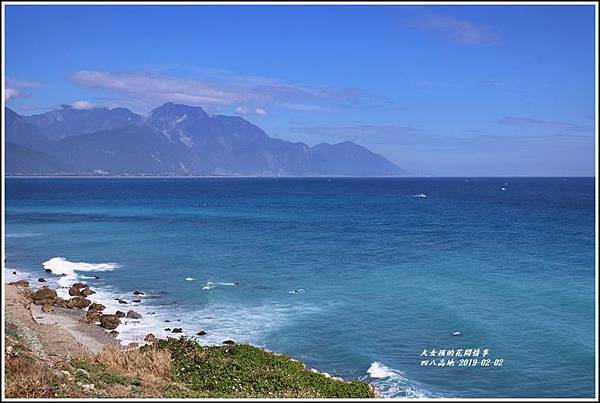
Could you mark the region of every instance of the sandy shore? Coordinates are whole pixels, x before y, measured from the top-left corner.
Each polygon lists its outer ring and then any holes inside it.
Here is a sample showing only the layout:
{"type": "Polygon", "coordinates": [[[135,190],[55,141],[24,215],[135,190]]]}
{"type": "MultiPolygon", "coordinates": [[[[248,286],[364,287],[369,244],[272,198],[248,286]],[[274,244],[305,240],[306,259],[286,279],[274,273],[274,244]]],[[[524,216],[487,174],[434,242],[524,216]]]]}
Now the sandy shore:
{"type": "Polygon", "coordinates": [[[9,323],[14,323],[17,327],[16,331],[23,334],[29,339],[33,341],[33,345],[39,345],[41,353],[48,356],[48,358],[56,357],[67,358],[87,353],[96,353],[102,351],[105,347],[119,344],[116,340],[98,325],[83,323],[79,321],[86,312],[82,309],[70,309],[57,307],[51,312],[43,312],[40,306],[33,304],[29,295],[30,288],[20,288],[14,285],[5,284],[6,315],[9,323]]]}

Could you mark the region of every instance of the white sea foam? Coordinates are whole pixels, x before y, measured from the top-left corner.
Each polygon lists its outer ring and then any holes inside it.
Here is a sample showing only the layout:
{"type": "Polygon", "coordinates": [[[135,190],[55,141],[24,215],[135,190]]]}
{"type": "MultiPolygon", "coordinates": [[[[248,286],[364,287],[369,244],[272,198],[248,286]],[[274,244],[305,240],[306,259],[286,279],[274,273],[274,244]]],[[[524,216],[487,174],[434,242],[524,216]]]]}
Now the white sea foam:
{"type": "Polygon", "coordinates": [[[424,389],[415,382],[408,380],[403,372],[389,367],[379,362],[373,362],[368,369],[365,379],[371,381],[377,388],[383,397],[390,398],[406,397],[407,398],[418,398],[433,397],[435,396],[424,389]]]}
{"type": "Polygon", "coordinates": [[[373,362],[367,371],[371,378],[385,378],[397,376],[403,376],[400,372],[392,369],[379,362],[373,362]]]}
{"type": "Polygon", "coordinates": [[[31,281],[31,276],[29,273],[18,270],[13,268],[5,267],[5,282],[13,282],[21,280],[27,280],[31,281]]]}
{"type": "Polygon", "coordinates": [[[189,310],[173,305],[168,307],[162,306],[153,306],[144,304],[135,309],[142,314],[142,320],[135,322],[125,322],[116,329],[120,334],[116,337],[124,344],[132,342],[143,343],[143,339],[149,332],[160,338],[185,336],[191,338],[204,345],[221,345],[224,340],[231,339],[238,343],[249,343],[261,346],[266,335],[285,325],[299,315],[314,313],[318,308],[307,304],[297,305],[265,305],[249,307],[241,305],[221,304],[211,304],[196,310],[189,310]],[[201,330],[208,332],[204,337],[195,335],[201,330]],[[173,333],[172,328],[182,328],[182,333],[173,333]]]}
{"type": "Polygon", "coordinates": [[[88,272],[111,271],[121,266],[115,263],[99,263],[73,262],[69,261],[62,257],[55,257],[43,263],[43,267],[49,270],[54,274],[63,276],[58,280],[58,284],[62,287],[67,287],[79,279],[77,272],[88,272]]]}
{"type": "Polygon", "coordinates": [[[25,280],[29,282],[29,287],[34,289],[39,287],[46,286],[54,288],[58,287],[57,277],[41,276],[38,274],[27,271],[23,271],[15,268],[5,267],[5,272],[4,281],[7,283],[13,282],[21,280],[25,280]],[[40,278],[44,278],[45,282],[39,282],[38,279],[40,278]]]}
{"type": "Polygon", "coordinates": [[[184,280],[187,281],[193,281],[194,279],[195,278],[188,277],[184,280]]]}
{"type": "Polygon", "coordinates": [[[69,275],[79,271],[89,272],[104,271],[111,271],[120,266],[115,263],[97,263],[97,264],[82,262],[71,262],[62,257],[55,257],[43,263],[43,268],[51,270],[55,274],[64,274],[69,275]]]}
{"type": "MultiPolygon", "coordinates": [[[[118,331],[117,340],[125,345],[134,342],[142,344],[146,334],[151,333],[160,338],[185,336],[190,337],[204,345],[221,345],[224,340],[231,339],[239,343],[249,343],[260,346],[264,346],[267,335],[286,325],[299,316],[313,314],[322,308],[308,304],[269,304],[252,306],[224,303],[210,304],[191,310],[169,302],[163,298],[147,298],[156,294],[149,290],[144,290],[145,296],[132,295],[134,290],[120,290],[105,284],[95,284],[91,278],[89,284],[95,293],[88,297],[91,301],[105,305],[104,313],[113,313],[118,310],[125,312],[132,309],[141,314],[141,319],[121,318],[121,324],[115,329],[118,331]],[[201,330],[208,332],[204,337],[195,335],[201,330]],[[182,333],[173,333],[172,328],[182,328],[182,333]],[[126,300],[127,304],[120,304],[117,299],[126,300]],[[132,299],[140,299],[141,303],[133,303],[132,299]]],[[[46,276],[47,283],[31,284],[35,286],[44,285],[57,286],[57,293],[64,298],[69,298],[68,289],[73,282],[79,281],[85,277],[92,277],[82,274],[97,271],[112,271],[120,266],[115,263],[101,263],[73,262],[57,257],[44,262],[43,266],[58,276],[46,276]]],[[[11,269],[11,276],[6,278],[12,281],[19,278],[33,279],[38,275],[24,272],[13,275],[11,269]]],[[[208,287],[240,285],[232,282],[207,282],[208,287]]]]}
{"type": "Polygon", "coordinates": [[[15,238],[34,237],[42,235],[39,233],[8,233],[4,235],[7,238],[15,238]]]}
{"type": "Polygon", "coordinates": [[[239,286],[239,283],[221,282],[213,282],[209,281],[201,288],[206,289],[212,289],[216,287],[217,286],[239,286]]]}

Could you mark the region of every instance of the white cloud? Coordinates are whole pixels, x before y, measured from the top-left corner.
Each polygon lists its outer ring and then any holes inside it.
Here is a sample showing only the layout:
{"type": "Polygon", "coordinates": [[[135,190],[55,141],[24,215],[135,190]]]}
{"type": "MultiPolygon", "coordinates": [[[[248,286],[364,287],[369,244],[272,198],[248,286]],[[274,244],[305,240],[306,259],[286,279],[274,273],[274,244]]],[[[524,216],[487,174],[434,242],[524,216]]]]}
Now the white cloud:
{"type": "Polygon", "coordinates": [[[543,128],[554,129],[568,130],[575,131],[592,131],[594,127],[588,126],[584,126],[576,124],[566,122],[556,121],[548,121],[525,117],[517,117],[509,116],[501,119],[497,122],[507,125],[524,126],[543,128]]]}
{"type": "Polygon", "coordinates": [[[82,110],[86,110],[93,109],[95,106],[91,103],[87,101],[80,100],[73,103],[72,106],[75,109],[82,110]]]}
{"type": "Polygon", "coordinates": [[[28,96],[28,92],[22,90],[24,89],[37,88],[42,87],[42,84],[38,82],[27,80],[20,80],[12,78],[7,76],[5,80],[5,87],[4,96],[5,102],[16,98],[28,96]]]}
{"type": "Polygon", "coordinates": [[[330,109],[322,106],[307,104],[286,103],[281,105],[283,107],[287,109],[298,111],[322,111],[330,109]]]}
{"type": "Polygon", "coordinates": [[[427,14],[413,19],[413,25],[418,27],[438,33],[448,37],[456,42],[471,45],[489,45],[497,42],[498,36],[491,30],[488,27],[449,15],[427,14]]]}
{"type": "Polygon", "coordinates": [[[268,112],[264,109],[260,108],[256,108],[244,106],[239,106],[235,108],[235,112],[238,114],[243,115],[257,115],[264,116],[268,114],[268,112]]]}
{"type": "Polygon", "coordinates": [[[346,88],[315,87],[292,83],[281,80],[262,77],[244,76],[223,72],[214,73],[206,72],[203,79],[180,78],[151,72],[118,72],[87,70],[82,70],[67,75],[76,85],[108,91],[127,99],[129,103],[153,106],[159,103],[171,101],[206,107],[221,106],[250,108],[246,105],[253,105],[251,113],[265,116],[269,107],[278,107],[296,109],[307,101],[311,102],[311,109],[318,110],[320,103],[331,104],[345,104],[371,100],[369,95],[358,89],[346,88]]]}
{"type": "Polygon", "coordinates": [[[7,88],[9,87],[5,88],[5,92],[4,97],[5,101],[9,101],[10,100],[18,97],[22,95],[19,90],[18,90],[14,88],[7,88]]]}

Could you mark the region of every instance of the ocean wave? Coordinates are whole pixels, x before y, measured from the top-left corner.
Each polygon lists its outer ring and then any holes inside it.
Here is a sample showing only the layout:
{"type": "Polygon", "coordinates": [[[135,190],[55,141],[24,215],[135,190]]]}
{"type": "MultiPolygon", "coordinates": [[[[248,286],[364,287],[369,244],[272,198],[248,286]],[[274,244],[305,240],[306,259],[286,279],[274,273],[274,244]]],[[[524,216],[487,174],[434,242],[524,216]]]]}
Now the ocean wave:
{"type": "Polygon", "coordinates": [[[235,282],[229,283],[231,282],[213,282],[209,281],[201,288],[204,289],[212,289],[216,287],[217,286],[239,286],[239,283],[235,282]]]}
{"type": "Polygon", "coordinates": [[[13,282],[21,280],[26,280],[31,281],[31,277],[30,273],[19,270],[14,268],[6,267],[5,268],[5,282],[13,282]]]}
{"type": "Polygon", "coordinates": [[[415,398],[438,397],[423,388],[415,382],[407,379],[404,373],[398,370],[389,367],[377,361],[371,364],[367,371],[368,375],[364,378],[375,385],[383,397],[390,398],[415,398]]]}
{"type": "Polygon", "coordinates": [[[43,234],[37,233],[9,233],[5,234],[6,239],[7,238],[19,238],[30,237],[34,237],[42,235],[43,234]]]}
{"type": "Polygon", "coordinates": [[[249,343],[259,346],[265,346],[265,337],[269,334],[284,326],[299,315],[307,315],[315,312],[320,308],[308,304],[288,305],[262,305],[249,307],[236,304],[219,303],[207,305],[201,308],[192,310],[173,305],[168,307],[147,305],[140,306],[138,312],[142,314],[142,320],[136,323],[125,323],[116,329],[121,333],[116,337],[124,344],[131,342],[143,343],[143,339],[149,332],[160,338],[185,336],[193,339],[203,345],[221,345],[224,340],[231,339],[238,343],[249,343]],[[173,333],[172,328],[182,328],[181,333],[173,333]],[[205,331],[207,335],[197,336],[198,331],[205,331]]]}
{"type": "MultiPolygon", "coordinates": [[[[131,309],[142,315],[141,319],[121,318],[121,324],[115,329],[118,333],[117,340],[124,345],[135,342],[143,345],[146,334],[151,333],[160,338],[187,336],[204,345],[221,345],[224,340],[231,339],[239,343],[249,343],[260,346],[265,346],[268,335],[289,323],[299,316],[313,314],[319,311],[320,307],[308,304],[271,304],[251,306],[226,303],[212,303],[199,308],[192,309],[175,304],[164,304],[164,297],[150,290],[143,290],[145,295],[133,295],[133,290],[123,290],[104,283],[96,285],[94,277],[84,274],[99,271],[111,271],[121,267],[116,263],[102,263],[72,262],[62,257],[55,257],[43,263],[43,267],[57,276],[46,276],[47,282],[30,284],[34,287],[45,285],[57,287],[57,293],[63,298],[69,298],[68,289],[74,282],[86,280],[95,293],[87,298],[105,306],[104,313],[113,313],[119,310],[126,312],[131,309]],[[182,328],[181,333],[173,333],[172,328],[182,328]],[[198,331],[206,331],[207,335],[197,336],[198,331]],[[123,304],[119,300],[128,302],[123,304]]],[[[31,281],[38,274],[18,271],[18,275],[12,275],[8,278],[11,282],[18,278],[25,278],[31,281]]],[[[211,287],[222,286],[239,286],[237,282],[207,282],[211,287]]]]}
{"type": "Polygon", "coordinates": [[[45,269],[50,270],[53,274],[63,276],[58,280],[58,284],[62,287],[68,287],[79,278],[77,272],[93,272],[112,271],[120,266],[115,263],[99,263],[73,262],[69,261],[62,257],[54,257],[42,264],[45,269]]]}

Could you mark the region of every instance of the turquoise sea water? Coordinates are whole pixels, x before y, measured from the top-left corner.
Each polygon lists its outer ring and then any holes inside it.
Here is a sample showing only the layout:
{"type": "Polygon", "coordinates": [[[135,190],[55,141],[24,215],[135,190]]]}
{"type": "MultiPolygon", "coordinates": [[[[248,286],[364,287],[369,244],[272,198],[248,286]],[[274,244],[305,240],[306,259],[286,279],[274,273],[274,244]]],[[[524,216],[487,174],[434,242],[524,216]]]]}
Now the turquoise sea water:
{"type": "Polygon", "coordinates": [[[119,329],[122,341],[140,340],[148,332],[163,336],[172,334],[164,328],[182,327],[188,337],[203,329],[209,335],[196,338],[203,343],[220,343],[226,339],[257,344],[302,360],[315,369],[345,378],[360,378],[374,383],[388,396],[526,397],[594,397],[595,243],[594,178],[266,179],[239,178],[165,179],[76,179],[8,178],[6,182],[6,253],[7,279],[18,276],[67,282],[84,279],[100,292],[94,296],[114,308],[137,309],[144,319],[123,324],[119,329]],[[455,366],[438,366],[441,357],[422,357],[423,350],[487,349],[489,354],[472,366],[458,366],[462,357],[454,357],[455,366]],[[133,290],[145,291],[140,303],[133,303],[133,290]],[[130,304],[119,306],[114,297],[125,298],[130,304]],[[424,359],[436,360],[436,365],[421,365],[424,359]],[[64,276],[43,272],[46,267],[64,276]],[[427,198],[412,197],[422,191],[427,198]]]}

